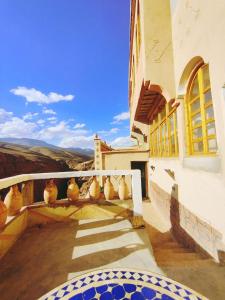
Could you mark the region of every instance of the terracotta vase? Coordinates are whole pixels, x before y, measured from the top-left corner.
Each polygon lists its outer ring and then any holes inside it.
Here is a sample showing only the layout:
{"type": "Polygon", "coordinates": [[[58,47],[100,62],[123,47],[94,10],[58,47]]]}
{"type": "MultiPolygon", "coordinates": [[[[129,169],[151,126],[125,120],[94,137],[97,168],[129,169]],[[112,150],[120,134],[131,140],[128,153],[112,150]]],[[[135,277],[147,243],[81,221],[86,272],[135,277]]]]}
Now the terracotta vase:
{"type": "Polygon", "coordinates": [[[104,186],[104,195],[106,200],[112,200],[114,196],[114,192],[115,194],[113,184],[111,183],[110,178],[108,175],[105,183],[104,186]]]}
{"type": "Polygon", "coordinates": [[[9,216],[13,216],[17,214],[20,210],[23,205],[23,198],[21,193],[19,190],[17,185],[12,185],[14,186],[11,186],[9,191],[6,196],[4,202],[7,208],[7,213],[9,216]]]}
{"type": "Polygon", "coordinates": [[[3,227],[6,221],[7,217],[7,208],[4,202],[2,201],[0,201],[0,228],[3,227]]]}
{"type": "Polygon", "coordinates": [[[76,201],[78,199],[79,195],[79,188],[75,180],[75,178],[71,178],[68,182],[67,195],[68,200],[71,201],[76,201]]]}
{"type": "Polygon", "coordinates": [[[125,176],[123,174],[121,178],[122,179],[120,179],[118,191],[119,199],[122,200],[127,200],[128,198],[128,188],[127,184],[125,180],[125,176]]]}
{"type": "Polygon", "coordinates": [[[55,184],[53,179],[50,180],[46,182],[46,186],[44,190],[44,200],[46,204],[51,204],[55,203],[57,198],[58,192],[58,190],[56,184],[55,184]]]}
{"type": "Polygon", "coordinates": [[[89,191],[90,193],[90,198],[96,200],[98,200],[100,197],[100,186],[98,181],[97,180],[96,176],[94,176],[93,179],[92,183],[91,183],[89,191]]]}

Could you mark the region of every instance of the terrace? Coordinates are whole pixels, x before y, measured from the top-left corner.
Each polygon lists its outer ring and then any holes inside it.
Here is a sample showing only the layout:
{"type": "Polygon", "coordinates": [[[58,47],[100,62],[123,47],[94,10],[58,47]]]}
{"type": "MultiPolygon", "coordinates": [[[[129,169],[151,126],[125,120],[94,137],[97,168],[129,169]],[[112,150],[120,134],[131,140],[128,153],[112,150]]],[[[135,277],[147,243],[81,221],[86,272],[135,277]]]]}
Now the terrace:
{"type": "Polygon", "coordinates": [[[0,189],[4,190],[15,184],[22,184],[22,193],[25,206],[14,216],[8,217],[5,225],[1,228],[0,237],[0,287],[1,299],[59,299],[110,299],[113,294],[115,299],[121,299],[125,297],[132,299],[184,299],[207,299],[181,284],[186,284],[201,293],[216,299],[220,299],[224,292],[223,281],[224,269],[220,269],[211,259],[196,254],[183,248],[172,239],[168,227],[154,209],[149,202],[142,202],[140,170],[107,170],[105,171],[90,171],[34,174],[22,175],[0,180],[0,189]],[[129,200],[119,200],[118,197],[107,201],[102,196],[100,200],[94,200],[89,197],[72,202],[65,199],[57,200],[56,204],[47,204],[43,202],[35,202],[33,190],[34,182],[53,178],[57,179],[80,178],[95,176],[110,176],[117,179],[122,175],[131,178],[131,194],[129,200]],[[212,272],[205,276],[204,271],[216,271],[217,277],[216,282],[212,272]],[[100,285],[104,285],[103,292],[98,289],[100,285]],[[168,276],[181,283],[176,282],[164,276],[168,276]],[[91,295],[94,286],[96,295],[91,295]]]}

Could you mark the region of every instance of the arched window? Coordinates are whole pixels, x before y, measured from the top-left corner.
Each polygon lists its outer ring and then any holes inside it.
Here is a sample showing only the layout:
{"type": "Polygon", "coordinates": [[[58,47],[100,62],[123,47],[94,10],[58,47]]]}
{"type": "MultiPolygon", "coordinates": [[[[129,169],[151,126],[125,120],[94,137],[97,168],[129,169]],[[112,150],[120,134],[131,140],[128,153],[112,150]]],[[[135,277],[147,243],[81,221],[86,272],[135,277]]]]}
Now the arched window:
{"type": "Polygon", "coordinates": [[[217,150],[216,134],[214,114],[211,91],[209,72],[209,68],[207,63],[199,68],[190,82],[187,93],[186,106],[187,132],[187,138],[188,154],[192,155],[215,154],[217,150]]]}

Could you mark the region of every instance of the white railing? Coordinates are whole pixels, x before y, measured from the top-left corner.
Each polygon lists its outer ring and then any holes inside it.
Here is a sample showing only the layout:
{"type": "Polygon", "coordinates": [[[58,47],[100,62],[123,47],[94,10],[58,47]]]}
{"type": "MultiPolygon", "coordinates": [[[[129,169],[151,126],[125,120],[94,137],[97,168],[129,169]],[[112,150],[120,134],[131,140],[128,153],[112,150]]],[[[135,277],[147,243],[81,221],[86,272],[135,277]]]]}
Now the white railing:
{"type": "Polygon", "coordinates": [[[53,179],[51,178],[58,179],[77,177],[81,177],[102,176],[120,176],[124,175],[127,176],[131,176],[132,180],[131,181],[132,192],[133,210],[133,214],[134,218],[137,217],[142,217],[143,213],[142,208],[142,201],[141,178],[141,174],[140,170],[93,170],[89,171],[80,171],[64,172],[44,173],[24,174],[6,178],[0,180],[0,190],[4,189],[16,184],[23,183],[29,181],[38,180],[53,179]]]}

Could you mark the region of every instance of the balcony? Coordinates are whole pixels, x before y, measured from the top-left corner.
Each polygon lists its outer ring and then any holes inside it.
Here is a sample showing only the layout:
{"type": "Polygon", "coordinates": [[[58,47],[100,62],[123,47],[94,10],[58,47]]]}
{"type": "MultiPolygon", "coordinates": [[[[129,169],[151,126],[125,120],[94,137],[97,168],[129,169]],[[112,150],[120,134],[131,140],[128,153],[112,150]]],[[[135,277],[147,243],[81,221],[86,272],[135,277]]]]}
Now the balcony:
{"type": "MultiPolygon", "coordinates": [[[[148,231],[144,227],[141,191],[140,170],[101,170],[95,171],[31,174],[16,176],[0,180],[0,189],[4,191],[13,185],[22,185],[23,200],[27,205],[23,206],[14,216],[9,216],[5,224],[0,230],[0,285],[1,299],[43,299],[89,299],[88,295],[95,292],[99,298],[114,295],[114,299],[118,299],[118,293],[124,293],[133,299],[142,293],[148,293],[148,295],[171,295],[176,291],[168,290],[168,286],[172,286],[175,282],[163,276],[165,274],[162,268],[158,266],[149,240],[148,231]],[[118,179],[119,176],[131,177],[131,192],[130,199],[121,200],[116,197],[107,201],[102,194],[97,201],[91,197],[80,198],[75,201],[71,201],[67,199],[61,199],[49,205],[42,201],[34,202],[33,186],[35,182],[52,179],[88,178],[93,177],[111,176],[118,179]]],[[[184,293],[205,299],[191,290],[180,284],[176,283],[180,293],[184,293]]],[[[156,216],[152,213],[152,220],[154,224],[156,216]]]]}

